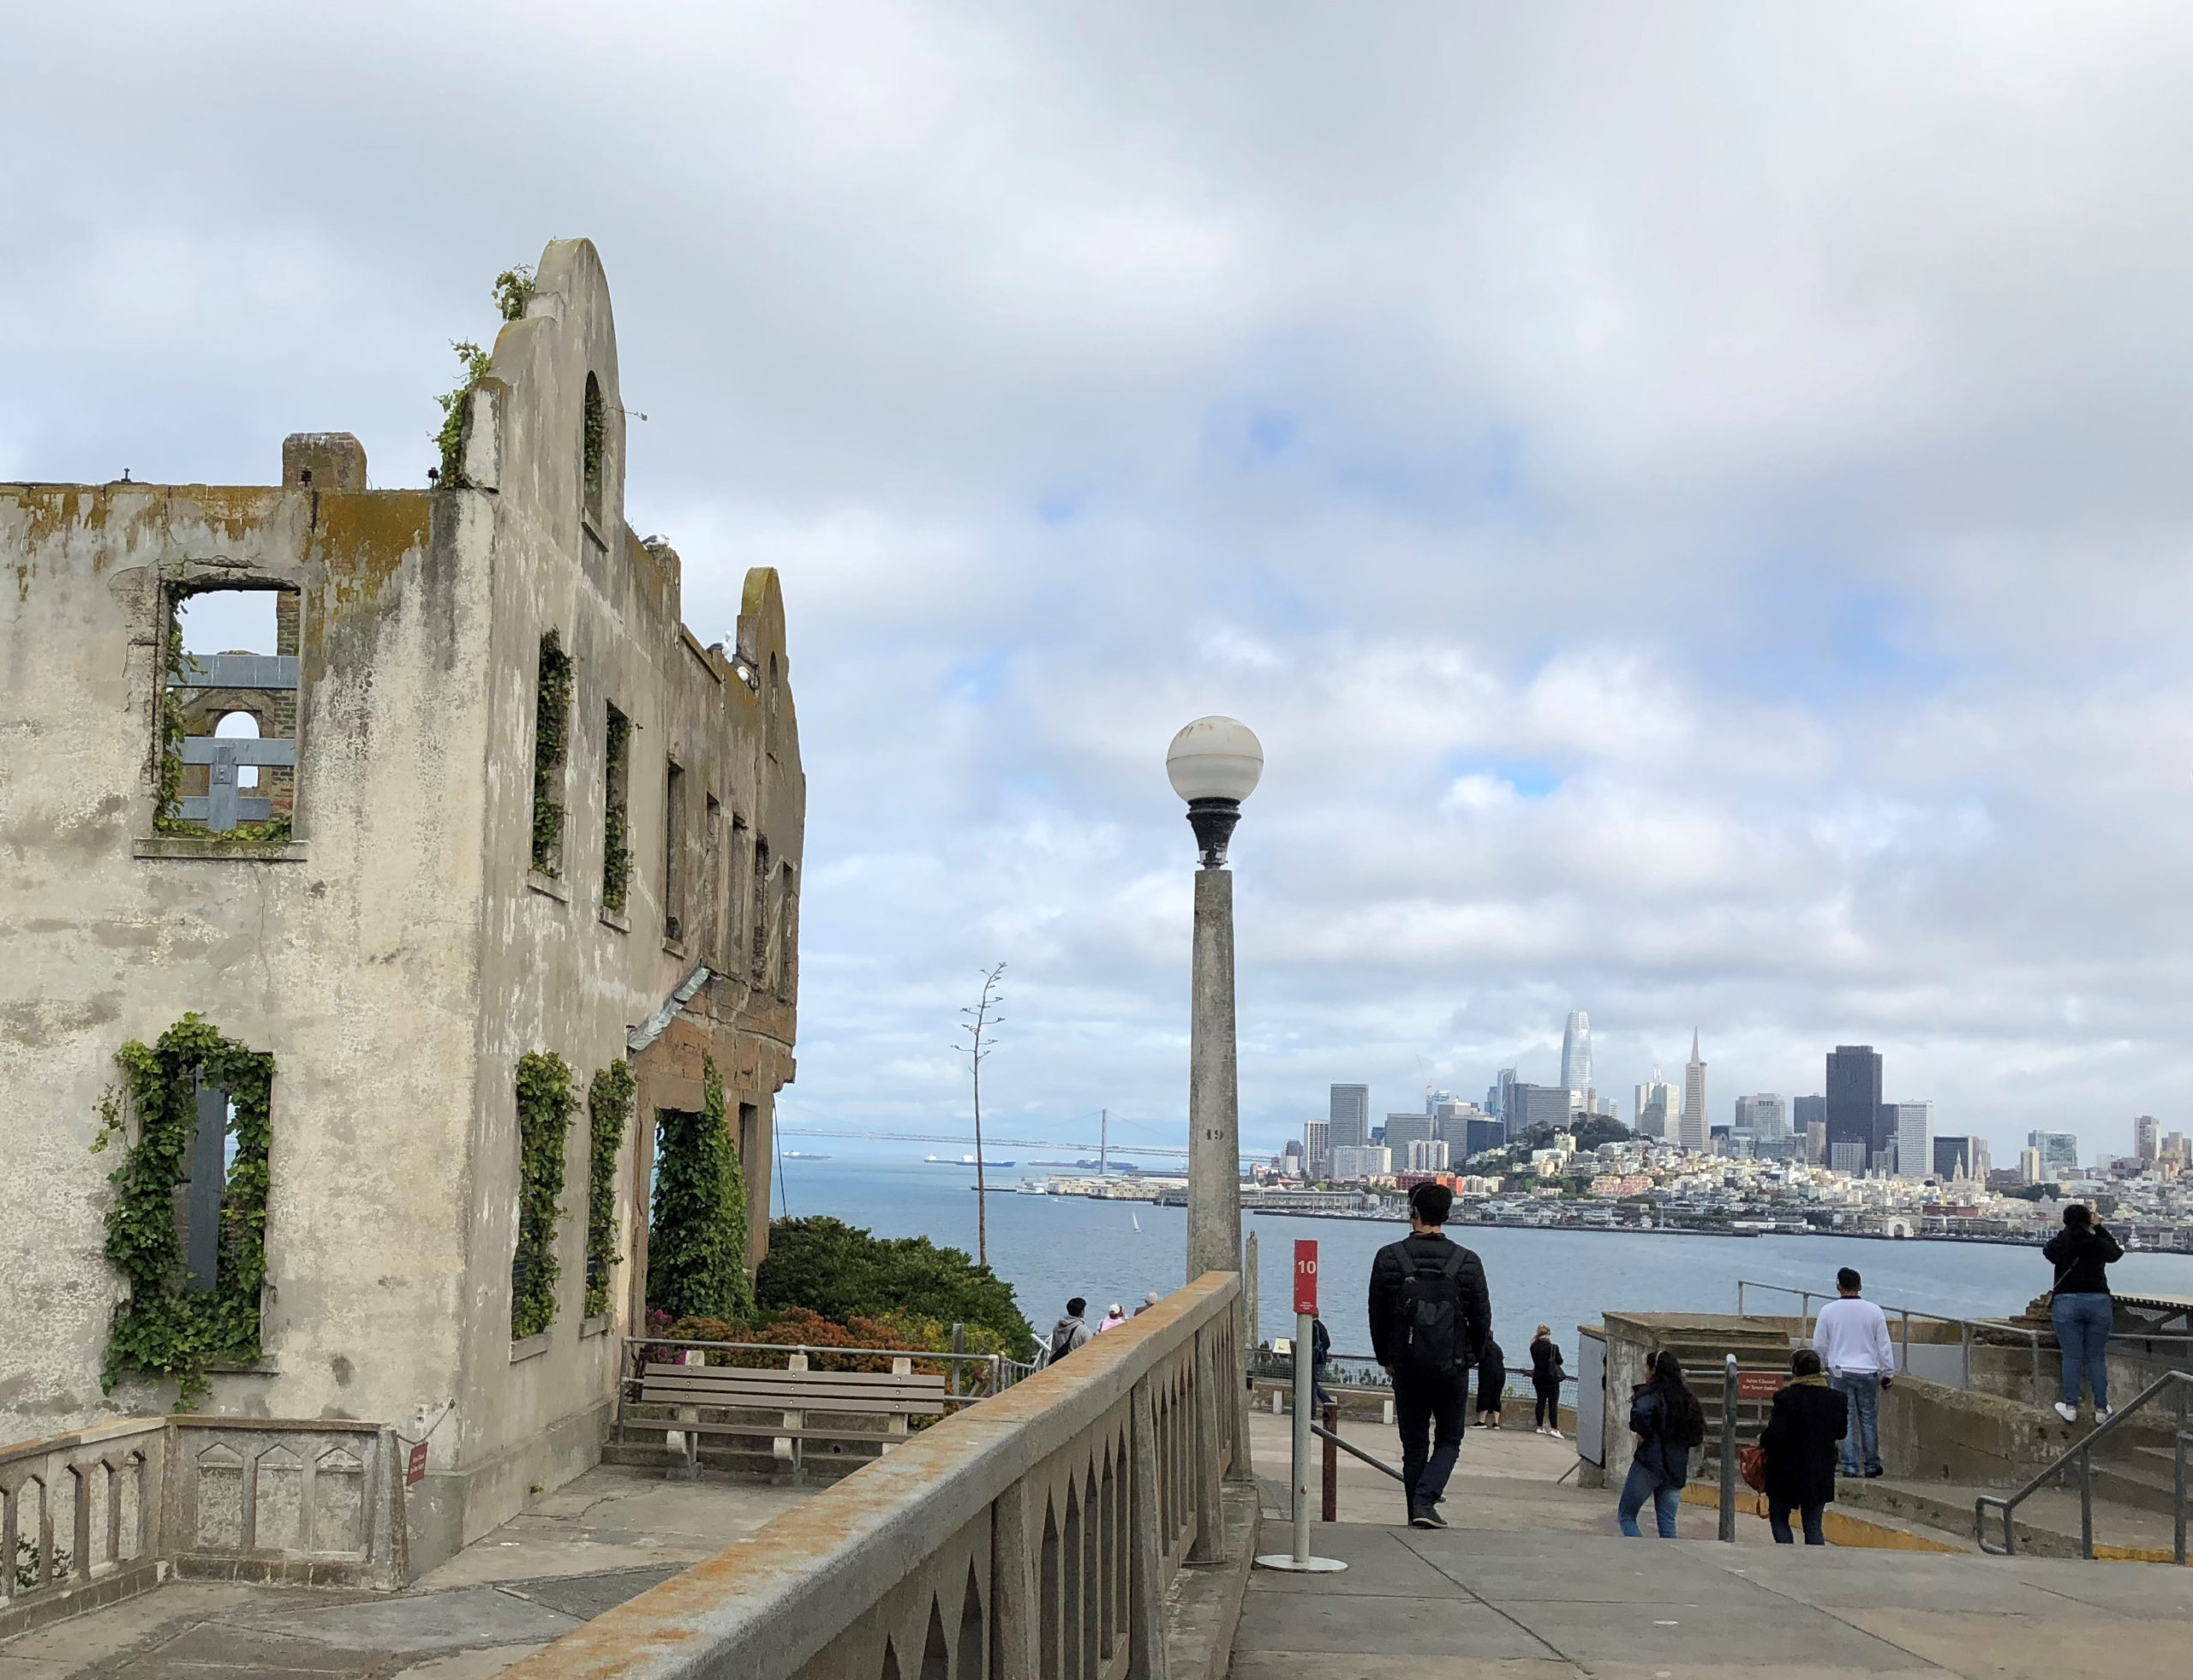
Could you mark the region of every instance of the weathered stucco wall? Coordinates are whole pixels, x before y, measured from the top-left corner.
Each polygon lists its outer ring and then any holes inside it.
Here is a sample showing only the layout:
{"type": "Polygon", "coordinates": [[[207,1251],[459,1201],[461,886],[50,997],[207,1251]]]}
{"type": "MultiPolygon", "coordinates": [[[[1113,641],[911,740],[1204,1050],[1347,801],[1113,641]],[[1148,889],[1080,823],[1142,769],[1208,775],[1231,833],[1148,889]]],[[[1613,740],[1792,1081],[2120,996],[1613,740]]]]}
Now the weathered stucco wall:
{"type": "Polygon", "coordinates": [[[500,335],[491,374],[469,398],[465,488],[365,491],[362,453],[340,436],[291,439],[281,488],[0,486],[0,934],[11,959],[0,989],[0,1071],[19,1107],[16,1189],[0,1202],[0,1439],[46,1434],[114,1412],[162,1408],[173,1396],[139,1384],[103,1398],[97,1377],[119,1283],[101,1255],[111,1157],[90,1154],[118,1045],[155,1037],[189,1009],[276,1060],[264,1371],[215,1376],[212,1409],[282,1416],[356,1416],[414,1432],[436,1415],[427,1483],[411,1492],[412,1560],[423,1568],[595,1460],[624,1335],[643,1309],[645,1207],[655,1108],[693,1103],[703,1057],[714,1059],[749,1180],[750,1256],[766,1242],[774,1094],[792,1075],[804,797],[780,594],[773,571],[749,572],[738,623],[712,646],[683,627],[678,555],[641,542],[622,519],[625,435],[607,285],[590,244],[560,241],[545,252],[529,311],[500,335]],[[302,607],[294,836],[242,847],[153,834],[162,628],[175,594],[212,583],[295,589],[302,607]],[[703,964],[711,976],[633,1060],[642,1089],[619,1163],[622,1262],[603,1320],[583,1323],[589,1136],[583,1101],[566,1140],[555,1321],[522,1348],[509,1334],[518,1181],[514,1066],[535,1049],[563,1055],[580,1091],[703,964]],[[535,699],[541,637],[553,628],[574,661],[563,842],[553,876],[532,868],[535,699]],[[630,896],[621,917],[603,904],[607,707],[629,717],[630,896]],[[590,503],[583,462],[589,374],[601,398],[605,462],[590,503]],[[683,771],[680,819],[671,833],[667,769],[683,771]]]}

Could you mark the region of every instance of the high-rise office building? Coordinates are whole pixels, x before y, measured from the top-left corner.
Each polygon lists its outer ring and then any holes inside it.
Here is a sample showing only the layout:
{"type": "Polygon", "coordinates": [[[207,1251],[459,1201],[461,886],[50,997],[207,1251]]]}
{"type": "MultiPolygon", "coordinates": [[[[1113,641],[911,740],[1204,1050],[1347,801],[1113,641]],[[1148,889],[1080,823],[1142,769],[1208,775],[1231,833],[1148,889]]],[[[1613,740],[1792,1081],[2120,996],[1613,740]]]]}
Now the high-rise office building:
{"type": "Polygon", "coordinates": [[[2076,1135],[2071,1133],[2035,1130],[2029,1133],[2029,1147],[2038,1151],[2041,1175],[2035,1182],[2058,1182],[2082,1176],[2079,1166],[2076,1135]]]}
{"type": "Polygon", "coordinates": [[[1406,1148],[1413,1142],[1434,1140],[1438,1135],[1437,1122],[1433,1116],[1410,1114],[1389,1114],[1385,1118],[1383,1143],[1394,1151],[1397,1162],[1404,1159],[1406,1148]]]}
{"type": "Polygon", "coordinates": [[[1462,1143],[1465,1159],[1481,1152],[1503,1147],[1506,1139],[1505,1123],[1496,1117],[1470,1118],[1465,1123],[1466,1130],[1462,1143]]]}
{"type": "Polygon", "coordinates": [[[1826,1121],[1831,1166],[1837,1162],[1836,1145],[1849,1142],[1863,1145],[1868,1165],[1886,1149],[1886,1139],[1882,1123],[1882,1057],[1869,1046],[1838,1046],[1826,1056],[1826,1121]]]}
{"type": "Polygon", "coordinates": [[[1735,1129],[1740,1132],[1747,1132],[1756,1139],[1767,1140],[1790,1136],[1788,1107],[1783,1097],[1771,1092],[1739,1097],[1736,1099],[1735,1129]]]}
{"type": "Polygon", "coordinates": [[[1302,1142],[1291,1139],[1285,1141],[1276,1164],[1284,1175],[1297,1177],[1305,1176],[1305,1157],[1302,1142]]]}
{"type": "Polygon", "coordinates": [[[1804,1145],[1803,1158],[1807,1164],[1817,1167],[1826,1163],[1828,1145],[1826,1123],[1824,1120],[1814,1119],[1806,1122],[1803,1129],[1804,1145]]]}
{"type": "Polygon", "coordinates": [[[1330,1142],[1331,1149],[1366,1146],[1370,1141],[1369,1092],[1367,1084],[1333,1084],[1330,1089],[1329,1108],[1330,1142]]]}
{"type": "Polygon", "coordinates": [[[1582,1011],[1569,1012],[1564,1028],[1561,1068],[1561,1085],[1580,1097],[1593,1089],[1590,1031],[1587,1013],[1582,1011]]]}
{"type": "Polygon", "coordinates": [[[1425,1109],[1426,1115],[1438,1115],[1440,1103],[1456,1102],[1455,1094],[1448,1091],[1427,1089],[1425,1109]]]}
{"type": "Polygon", "coordinates": [[[1507,1135],[1512,1139],[1535,1127],[1565,1127],[1571,1113],[1569,1094],[1565,1087],[1538,1085],[1519,1080],[1509,1086],[1508,1095],[1507,1135]]]}
{"type": "Polygon", "coordinates": [[[1988,1146],[1984,1138],[1967,1135],[1934,1138],[1933,1147],[1933,1169],[1935,1176],[1945,1181],[1962,1180],[1984,1186],[1992,1165],[1988,1146]]]}
{"type": "Polygon", "coordinates": [[[1679,1103],[1673,1087],[1661,1079],[1658,1065],[1653,1067],[1651,1079],[1635,1088],[1635,1128],[1640,1136],[1663,1140],[1670,1135],[1671,1123],[1679,1111],[1679,1103]]]}
{"type": "Polygon", "coordinates": [[[1489,1092],[1488,1113],[1509,1124],[1514,1130],[1509,1103],[1509,1093],[1516,1082],[1516,1071],[1513,1067],[1498,1069],[1496,1082],[1489,1092]]]}
{"type": "Polygon", "coordinates": [[[1894,1115],[1897,1172],[1899,1177],[1917,1181],[1933,1171],[1932,1130],[1933,1103],[1906,1101],[1889,1105],[1894,1115]]]}
{"type": "Polygon", "coordinates": [[[2041,1152],[2039,1148],[2029,1145],[2019,1151],[2018,1173],[2022,1183],[2030,1186],[2047,1181],[2044,1171],[2041,1152]]]}
{"type": "Polygon", "coordinates": [[[1312,1181],[1321,1181],[1330,1176],[1330,1121],[1326,1120],[1312,1120],[1305,1123],[1303,1145],[1307,1174],[1312,1181]]]}
{"type": "Polygon", "coordinates": [[[1824,1127],[1827,1118],[1825,1096],[1795,1096],[1790,1102],[1790,1117],[1793,1133],[1801,1137],[1805,1136],[1810,1125],[1817,1122],[1824,1127]]]}
{"type": "Polygon", "coordinates": [[[1830,1140],[1828,1165],[1834,1170],[1853,1175],[1861,1175],[1867,1167],[1868,1144],[1861,1139],[1830,1140]]]}
{"type": "Polygon", "coordinates": [[[1708,1145],[1706,1074],[1706,1065],[1700,1057],[1699,1034],[1694,1028],[1693,1052],[1685,1070],[1683,1097],[1679,1118],[1677,1142],[1682,1147],[1703,1152],[1708,1145]]]}
{"type": "Polygon", "coordinates": [[[2161,1127],[2159,1120],[2154,1116],[2145,1115],[2136,1117],[2133,1123],[2136,1157],[2143,1166],[2153,1164],[2160,1159],[2161,1127]]]}

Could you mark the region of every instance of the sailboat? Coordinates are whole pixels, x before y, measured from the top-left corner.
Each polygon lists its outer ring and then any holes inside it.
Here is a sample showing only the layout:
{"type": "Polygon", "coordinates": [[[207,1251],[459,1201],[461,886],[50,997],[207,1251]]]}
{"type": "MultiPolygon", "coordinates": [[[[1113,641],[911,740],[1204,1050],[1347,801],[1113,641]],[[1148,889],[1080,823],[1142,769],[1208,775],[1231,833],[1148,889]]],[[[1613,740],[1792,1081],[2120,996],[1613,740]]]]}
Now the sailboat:
{"type": "Polygon", "coordinates": [[[1133,1223],[1133,1229],[1138,1233],[1141,1229],[1138,1218],[1138,1213],[1131,1211],[1131,1218],[1133,1223]]]}

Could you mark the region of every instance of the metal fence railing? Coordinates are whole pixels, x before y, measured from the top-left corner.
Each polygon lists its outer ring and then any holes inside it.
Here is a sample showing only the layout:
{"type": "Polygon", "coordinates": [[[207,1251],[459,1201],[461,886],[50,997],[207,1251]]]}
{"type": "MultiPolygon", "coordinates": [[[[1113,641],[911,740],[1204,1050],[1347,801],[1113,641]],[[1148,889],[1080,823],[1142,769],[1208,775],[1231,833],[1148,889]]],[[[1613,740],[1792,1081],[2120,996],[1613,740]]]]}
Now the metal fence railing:
{"type": "Polygon", "coordinates": [[[2189,1400],[2193,1398],[2193,1374],[2174,1370],[2165,1372],[2015,1492],[2005,1496],[1981,1495],[1975,1503],[1975,1534],[1983,1551],[1994,1551],[1987,1534],[1990,1513],[2000,1513],[2004,1555],[2017,1551],[2015,1513],[2018,1506],[2041,1487],[2066,1473],[2076,1472],[2080,1504],[2082,1557],[2091,1561],[2095,1556],[2093,1507],[2094,1455],[2120,1431],[2128,1427],[2133,1416],[2168,1394],[2175,1412],[2172,1498],[2174,1561],[2182,1567],[2187,1561],[2187,1488],[2189,1446],[2193,1446],[2193,1433],[2189,1433],[2189,1400]]]}

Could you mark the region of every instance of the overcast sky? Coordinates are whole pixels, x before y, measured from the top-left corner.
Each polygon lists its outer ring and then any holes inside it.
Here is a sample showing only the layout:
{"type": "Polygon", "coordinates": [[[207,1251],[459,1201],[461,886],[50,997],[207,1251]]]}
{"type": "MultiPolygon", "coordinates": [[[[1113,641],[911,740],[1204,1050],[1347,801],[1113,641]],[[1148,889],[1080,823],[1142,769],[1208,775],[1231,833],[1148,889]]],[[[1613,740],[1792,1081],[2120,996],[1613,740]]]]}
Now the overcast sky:
{"type": "Polygon", "coordinates": [[[799,1082],[784,1094],[789,1124],[947,1132],[967,1123],[953,1029],[986,963],[1010,964],[989,1112],[1007,1135],[1082,1139],[1108,1105],[1120,1138],[1183,1139],[1191,836],[1162,769],[1173,730],[1210,711],[1248,721],[1269,761],[1236,839],[1244,1136],[1275,1147],[1343,1079],[1371,1083],[1374,1113],[1419,1108],[1427,1082],[1478,1097],[1500,1066],[1551,1082],[1566,1010],[1591,1012],[1603,1091],[1677,1067],[1701,1030],[1717,1123],[1742,1091],[1815,1092],[1831,1044],[1879,1047],[1890,1097],[1933,1097],[1938,1133],[1979,1131],[2004,1155],[2038,1125],[2125,1151],[2136,1112],[2191,1130],[2193,338],[2193,13],[2180,6],[1105,6],[77,4],[13,9],[0,130],[0,478],[272,481],[287,431],[354,430],[381,486],[423,483],[453,338],[491,333],[490,278],[559,235],[596,242],[617,302],[635,523],[683,553],[688,622],[711,640],[730,624],[746,566],[781,570],[810,794],[799,1082]]]}

